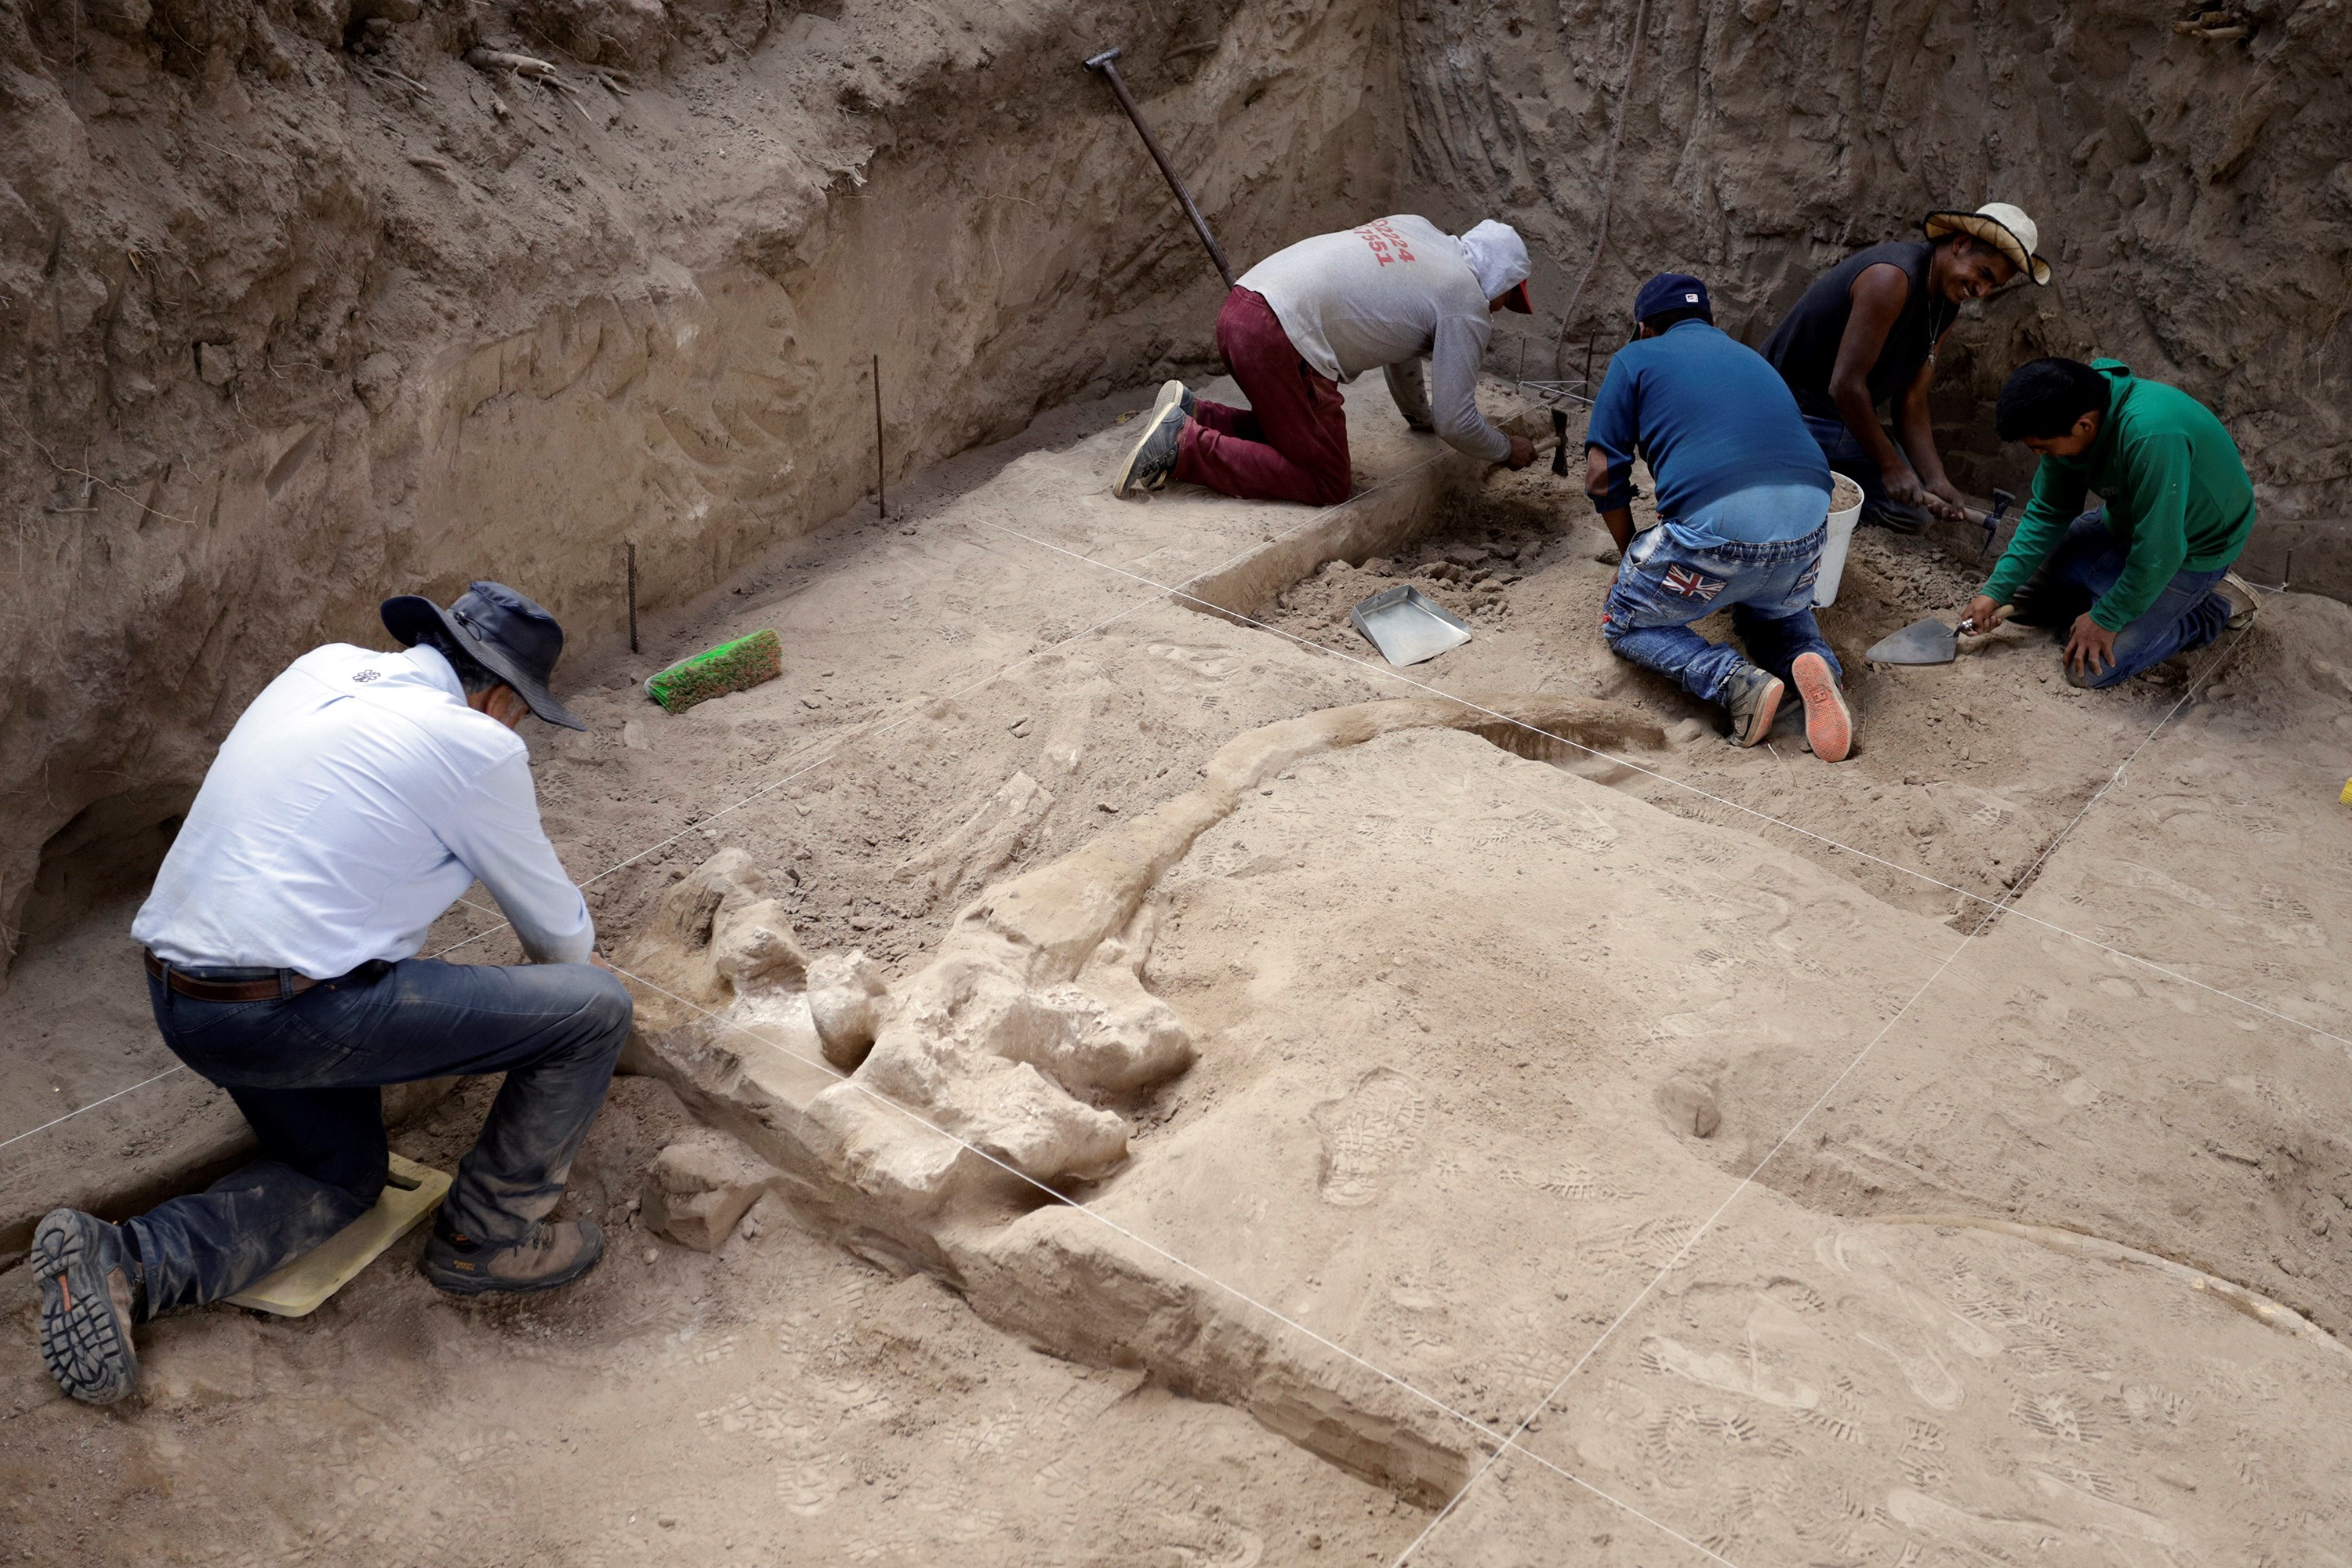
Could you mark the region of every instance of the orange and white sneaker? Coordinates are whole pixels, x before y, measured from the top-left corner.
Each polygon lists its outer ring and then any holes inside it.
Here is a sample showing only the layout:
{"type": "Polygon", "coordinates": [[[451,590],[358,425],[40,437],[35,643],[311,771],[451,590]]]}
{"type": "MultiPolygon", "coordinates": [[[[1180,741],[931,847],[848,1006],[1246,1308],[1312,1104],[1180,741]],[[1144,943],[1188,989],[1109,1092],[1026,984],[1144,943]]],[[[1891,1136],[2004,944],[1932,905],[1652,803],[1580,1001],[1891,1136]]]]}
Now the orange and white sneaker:
{"type": "Polygon", "coordinates": [[[1813,752],[1822,760],[1833,763],[1845,760],[1851,754],[1854,731],[1853,716],[1828,661],[1816,652],[1805,652],[1792,660],[1792,677],[1803,703],[1807,737],[1813,752]]]}

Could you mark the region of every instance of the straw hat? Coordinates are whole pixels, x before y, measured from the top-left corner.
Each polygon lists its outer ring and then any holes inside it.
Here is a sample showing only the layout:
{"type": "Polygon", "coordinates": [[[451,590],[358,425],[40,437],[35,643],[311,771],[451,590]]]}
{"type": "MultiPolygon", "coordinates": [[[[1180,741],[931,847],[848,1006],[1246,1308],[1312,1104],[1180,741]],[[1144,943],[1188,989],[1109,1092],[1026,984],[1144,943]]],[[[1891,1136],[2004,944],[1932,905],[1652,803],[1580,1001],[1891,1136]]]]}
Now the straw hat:
{"type": "Polygon", "coordinates": [[[1931,241],[1955,232],[1965,233],[2000,251],[2021,273],[2031,276],[2037,286],[2047,286],[2052,275],[2050,265],[2034,251],[2038,242],[2038,226],[2021,208],[2006,203],[1990,202],[1970,214],[1953,211],[1930,212],[1922,221],[1923,231],[1931,241]]]}

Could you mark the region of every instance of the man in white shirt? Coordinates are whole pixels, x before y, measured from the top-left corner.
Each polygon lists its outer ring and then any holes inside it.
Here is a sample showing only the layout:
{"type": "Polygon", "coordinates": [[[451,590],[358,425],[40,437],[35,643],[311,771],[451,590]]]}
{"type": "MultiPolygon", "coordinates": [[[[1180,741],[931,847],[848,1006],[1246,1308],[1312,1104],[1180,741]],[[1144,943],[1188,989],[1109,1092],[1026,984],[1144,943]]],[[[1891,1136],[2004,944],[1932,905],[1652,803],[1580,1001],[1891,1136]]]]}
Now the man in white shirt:
{"type": "Polygon", "coordinates": [[[1528,252],[1515,229],[1487,219],[1456,239],[1417,215],[1397,215],[1293,244],[1243,274],[1219,311],[1217,347],[1251,407],[1242,410],[1198,399],[1181,382],[1170,381],[1114,479],[1115,495],[1160,489],[1172,478],[1241,498],[1334,505],[1352,493],[1352,474],[1339,383],[1380,366],[1406,420],[1473,457],[1519,469],[1534,458],[1530,442],[1496,428],[1478,410],[1474,395],[1496,310],[1529,312],[1528,252]],[[1433,387],[1424,395],[1417,361],[1429,357],[1433,387]]]}
{"type": "Polygon", "coordinates": [[[597,955],[590,912],[541,829],[520,723],[527,715],[584,729],[547,689],[563,635],[548,612],[502,584],[477,583],[446,611],[416,595],[386,600],[381,616],[404,652],[330,644],[299,658],[248,706],[222,746],[131,929],[145,952],[153,1015],[168,1046],[188,1067],[228,1091],[259,1141],[261,1158],[201,1193],[173,1199],[118,1226],[66,1208],[45,1217],[34,1241],[43,1358],[66,1393],[92,1404],[121,1398],[137,1380],[131,1327],[164,1310],[226,1298],[327,1239],[376,1204],[388,1173],[380,1087],[450,1075],[505,1072],[505,1081],[436,1222],[420,1266],[436,1286],[457,1294],[546,1290],[585,1274],[603,1252],[593,1221],[548,1222],[633,1021],[630,994],[597,955]],[[417,957],[429,925],[478,878],[509,917],[532,964],[457,964],[417,957]]]}

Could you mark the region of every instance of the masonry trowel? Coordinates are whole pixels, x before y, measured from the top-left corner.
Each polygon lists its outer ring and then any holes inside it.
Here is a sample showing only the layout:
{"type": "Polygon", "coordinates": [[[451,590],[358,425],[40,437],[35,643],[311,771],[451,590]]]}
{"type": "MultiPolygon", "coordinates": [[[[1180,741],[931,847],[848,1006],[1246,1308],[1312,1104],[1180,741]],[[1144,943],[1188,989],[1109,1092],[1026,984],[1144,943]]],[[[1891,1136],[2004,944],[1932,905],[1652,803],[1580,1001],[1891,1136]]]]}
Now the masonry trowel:
{"type": "MultiPolygon", "coordinates": [[[[1971,620],[1963,618],[1957,629],[1934,616],[1916,621],[1881,639],[1865,652],[1864,658],[1871,662],[1899,665],[1935,665],[1953,662],[1957,657],[1958,637],[1981,635],[1971,620]]],[[[1995,538],[2000,521],[2016,499],[2010,491],[1996,489],[1993,493],[1995,503],[1990,511],[1967,514],[1984,529],[1984,538],[1977,558],[1980,561],[1995,538]]]]}
{"type": "Polygon", "coordinates": [[[1929,617],[1916,622],[1881,639],[1866,650],[1864,658],[1871,662],[1899,665],[1930,665],[1949,663],[1957,659],[1957,633],[1954,627],[1938,618],[1929,617]]]}
{"type": "Polygon", "coordinates": [[[1959,637],[1980,637],[2001,623],[2005,616],[1997,613],[1990,625],[1980,629],[1971,618],[1962,618],[1956,628],[1935,617],[1925,618],[1887,636],[1866,650],[1864,658],[1871,662],[1897,665],[1933,665],[1955,662],[1959,637]]]}

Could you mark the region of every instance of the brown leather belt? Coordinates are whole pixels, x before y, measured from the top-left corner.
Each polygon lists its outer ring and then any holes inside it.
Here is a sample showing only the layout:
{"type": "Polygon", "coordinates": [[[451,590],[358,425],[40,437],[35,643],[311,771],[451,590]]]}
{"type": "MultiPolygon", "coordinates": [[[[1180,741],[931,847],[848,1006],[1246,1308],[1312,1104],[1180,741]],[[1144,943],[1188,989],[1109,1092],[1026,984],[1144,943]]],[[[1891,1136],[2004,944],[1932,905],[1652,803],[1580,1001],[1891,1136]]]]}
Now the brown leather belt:
{"type": "Polygon", "coordinates": [[[164,982],[173,991],[195,1000],[220,1003],[237,1003],[273,1000],[310,989],[318,982],[298,973],[281,972],[266,978],[235,981],[207,980],[194,976],[166,964],[151,951],[143,951],[145,967],[151,975],[164,982]]]}

